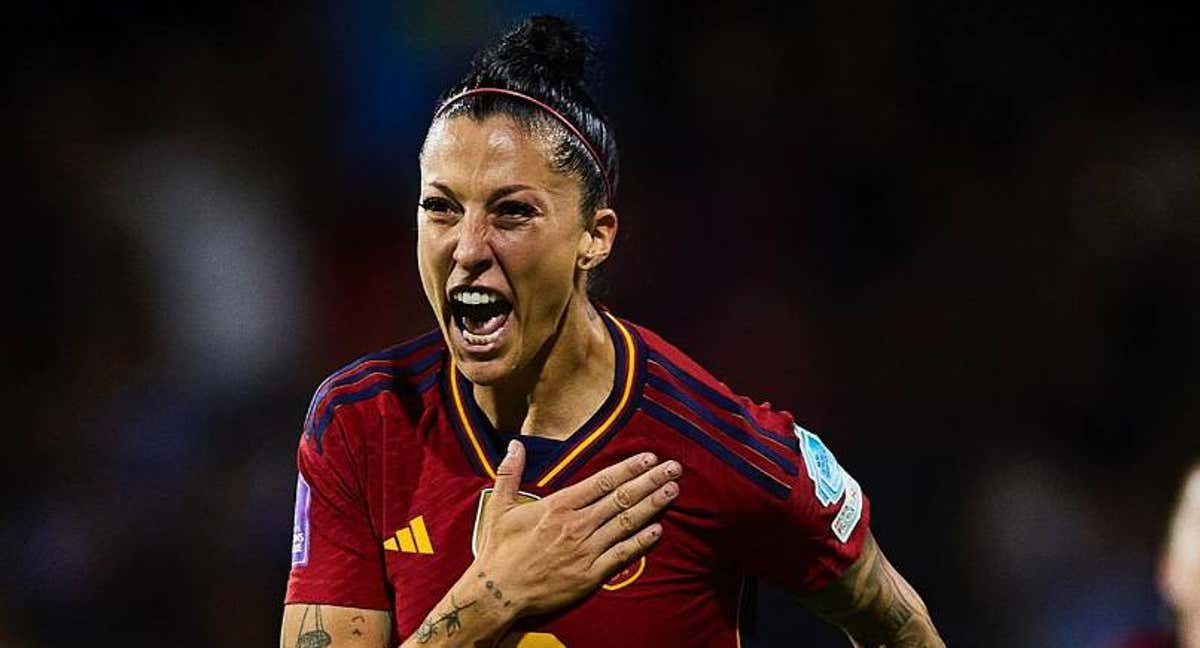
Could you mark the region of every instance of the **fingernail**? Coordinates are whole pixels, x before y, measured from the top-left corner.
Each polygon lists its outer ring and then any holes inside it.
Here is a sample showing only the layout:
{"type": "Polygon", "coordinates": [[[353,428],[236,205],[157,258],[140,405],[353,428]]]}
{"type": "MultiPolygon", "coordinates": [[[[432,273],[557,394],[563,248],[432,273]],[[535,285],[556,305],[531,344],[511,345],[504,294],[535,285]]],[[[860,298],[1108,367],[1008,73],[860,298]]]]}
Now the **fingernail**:
{"type": "Polygon", "coordinates": [[[666,471],[667,475],[673,477],[679,474],[680,469],[680,465],[675,462],[670,462],[666,467],[666,471]]]}
{"type": "Polygon", "coordinates": [[[514,439],[509,442],[507,449],[507,456],[512,457],[517,453],[518,441],[514,439]]]}
{"type": "Polygon", "coordinates": [[[656,538],[661,535],[662,529],[660,525],[655,524],[650,527],[649,531],[652,537],[656,538]]]}
{"type": "Polygon", "coordinates": [[[645,453],[642,458],[642,462],[644,466],[649,466],[653,465],[656,461],[656,456],[652,453],[645,453]]]}
{"type": "Polygon", "coordinates": [[[664,493],[667,498],[674,498],[678,493],[678,486],[673,482],[667,484],[664,488],[664,493]]]}

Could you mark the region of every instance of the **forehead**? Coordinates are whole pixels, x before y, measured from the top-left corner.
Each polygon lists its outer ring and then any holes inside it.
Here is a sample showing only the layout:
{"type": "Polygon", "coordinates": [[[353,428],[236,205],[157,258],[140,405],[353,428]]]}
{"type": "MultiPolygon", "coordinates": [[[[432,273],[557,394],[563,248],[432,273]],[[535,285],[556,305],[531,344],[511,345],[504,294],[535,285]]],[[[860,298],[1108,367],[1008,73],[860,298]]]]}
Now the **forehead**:
{"type": "Polygon", "coordinates": [[[550,190],[560,190],[568,187],[573,180],[551,168],[551,153],[554,139],[552,135],[524,129],[508,116],[493,115],[481,120],[460,116],[437,120],[431,127],[422,150],[420,164],[423,181],[460,185],[473,183],[492,186],[515,183],[538,185],[550,190]]]}

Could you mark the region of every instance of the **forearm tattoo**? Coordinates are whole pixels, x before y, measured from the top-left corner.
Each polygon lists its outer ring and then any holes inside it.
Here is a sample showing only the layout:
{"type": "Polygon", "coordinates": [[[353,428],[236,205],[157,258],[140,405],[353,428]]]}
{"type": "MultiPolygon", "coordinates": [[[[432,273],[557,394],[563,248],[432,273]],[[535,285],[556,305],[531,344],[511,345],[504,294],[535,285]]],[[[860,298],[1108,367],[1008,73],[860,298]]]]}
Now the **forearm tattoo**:
{"type": "Polygon", "coordinates": [[[474,605],[476,601],[471,601],[459,606],[452,593],[450,599],[451,610],[435,617],[431,615],[419,626],[415,634],[418,643],[423,644],[427,643],[438,636],[439,632],[444,631],[447,637],[452,636],[463,627],[460,615],[462,611],[474,605]]]}
{"type": "Polygon", "coordinates": [[[504,598],[499,586],[492,580],[488,580],[485,573],[481,571],[477,573],[477,578],[483,581],[486,589],[498,602],[502,602],[504,607],[510,607],[513,601],[504,598]]]}
{"type": "Polygon", "coordinates": [[[915,591],[893,568],[879,549],[872,536],[868,535],[860,558],[838,581],[817,593],[804,598],[804,604],[821,617],[845,630],[857,644],[874,648],[880,646],[891,648],[944,648],[944,644],[933,625],[926,607],[915,591]]]}
{"type": "Polygon", "coordinates": [[[332,643],[332,638],[324,628],[320,605],[310,605],[305,607],[299,627],[295,648],[324,648],[332,643]],[[310,610],[314,610],[315,624],[312,629],[305,631],[305,626],[310,610]]]}

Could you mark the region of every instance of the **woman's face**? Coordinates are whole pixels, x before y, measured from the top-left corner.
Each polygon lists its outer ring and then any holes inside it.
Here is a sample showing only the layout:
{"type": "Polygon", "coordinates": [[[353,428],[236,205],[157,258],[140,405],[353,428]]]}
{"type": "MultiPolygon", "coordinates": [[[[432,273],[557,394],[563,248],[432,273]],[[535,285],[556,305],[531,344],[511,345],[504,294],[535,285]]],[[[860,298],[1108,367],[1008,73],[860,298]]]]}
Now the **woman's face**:
{"type": "Polygon", "coordinates": [[[595,245],[579,214],[581,187],[577,179],[555,171],[549,163],[550,139],[525,132],[507,116],[495,115],[479,121],[463,116],[436,121],[429,132],[421,155],[421,197],[418,209],[418,262],[424,290],[458,366],[467,378],[478,385],[494,384],[527,364],[558,329],[570,299],[586,299],[584,271],[595,245]]]}

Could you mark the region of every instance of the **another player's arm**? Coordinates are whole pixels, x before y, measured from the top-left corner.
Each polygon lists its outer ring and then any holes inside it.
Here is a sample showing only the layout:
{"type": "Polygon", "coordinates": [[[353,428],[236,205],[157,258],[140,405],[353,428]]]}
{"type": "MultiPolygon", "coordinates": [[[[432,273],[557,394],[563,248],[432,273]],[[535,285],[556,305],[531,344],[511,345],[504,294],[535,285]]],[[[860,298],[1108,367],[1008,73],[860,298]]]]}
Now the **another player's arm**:
{"type": "Polygon", "coordinates": [[[926,606],[913,588],[895,569],[881,551],[868,529],[860,558],[833,583],[814,593],[801,598],[803,604],[819,616],[843,629],[851,638],[855,645],[864,648],[944,648],[944,643],[933,624],[926,606]]]}
{"type": "Polygon", "coordinates": [[[281,648],[388,648],[391,634],[391,614],[386,611],[318,604],[297,604],[285,605],[279,647],[281,648]]]}
{"type": "Polygon", "coordinates": [[[483,526],[482,546],[479,556],[403,644],[401,648],[429,648],[445,646],[492,647],[518,617],[554,611],[584,596],[630,560],[643,554],[661,537],[661,525],[648,523],[679,493],[675,480],[683,470],[677,462],[669,461],[659,465],[651,454],[639,455],[608,468],[583,481],[535,502],[519,505],[516,498],[524,463],[524,448],[515,442],[498,468],[495,486],[483,526]]]}

